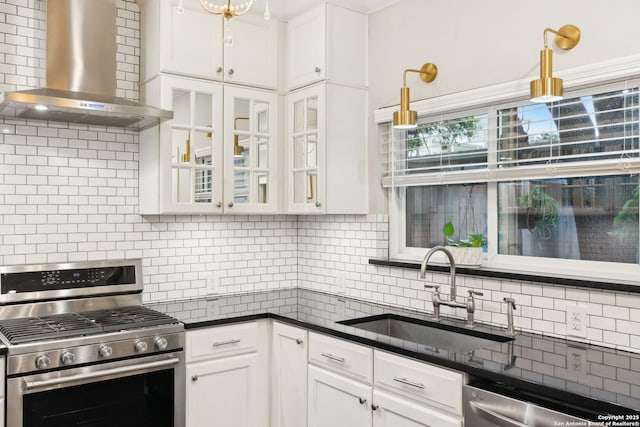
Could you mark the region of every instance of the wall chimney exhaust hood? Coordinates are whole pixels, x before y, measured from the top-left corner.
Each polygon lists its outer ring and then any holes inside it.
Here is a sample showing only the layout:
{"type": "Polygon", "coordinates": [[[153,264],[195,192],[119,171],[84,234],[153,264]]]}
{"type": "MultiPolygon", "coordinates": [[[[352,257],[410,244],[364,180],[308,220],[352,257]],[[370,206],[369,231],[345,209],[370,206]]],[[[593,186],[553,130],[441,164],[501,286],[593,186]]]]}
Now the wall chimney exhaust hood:
{"type": "Polygon", "coordinates": [[[46,88],[0,93],[0,114],[17,118],[64,122],[76,124],[121,127],[133,130],[143,130],[173,117],[173,112],[141,104],[115,96],[116,90],[116,0],[47,0],[46,77],[46,88]]]}

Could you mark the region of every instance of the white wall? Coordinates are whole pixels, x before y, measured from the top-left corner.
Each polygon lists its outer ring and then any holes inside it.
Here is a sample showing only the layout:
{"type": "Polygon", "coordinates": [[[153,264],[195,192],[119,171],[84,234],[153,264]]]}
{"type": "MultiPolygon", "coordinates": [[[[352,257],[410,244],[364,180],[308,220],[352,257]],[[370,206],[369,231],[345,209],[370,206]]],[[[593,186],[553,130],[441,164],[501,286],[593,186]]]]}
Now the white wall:
{"type": "MultiPolygon", "coordinates": [[[[543,47],[543,30],[548,27],[556,29],[566,24],[578,25],[582,33],[581,41],[572,51],[554,53],[554,70],[558,71],[640,53],[640,26],[637,21],[640,14],[640,2],[633,0],[618,0],[611,2],[592,0],[542,0],[531,2],[508,0],[486,0],[480,1],[458,0],[400,0],[397,4],[370,15],[369,72],[369,94],[370,110],[398,104],[403,70],[409,68],[418,68],[429,61],[437,65],[439,73],[435,81],[429,84],[422,83],[414,72],[407,79],[413,101],[521,79],[534,79],[539,69],[539,52],[543,47]]],[[[378,131],[370,115],[370,166],[373,183],[371,196],[373,212],[386,212],[386,200],[378,183],[381,175],[380,160],[376,153],[378,131]]],[[[553,33],[548,42],[553,43],[553,33]]]]}

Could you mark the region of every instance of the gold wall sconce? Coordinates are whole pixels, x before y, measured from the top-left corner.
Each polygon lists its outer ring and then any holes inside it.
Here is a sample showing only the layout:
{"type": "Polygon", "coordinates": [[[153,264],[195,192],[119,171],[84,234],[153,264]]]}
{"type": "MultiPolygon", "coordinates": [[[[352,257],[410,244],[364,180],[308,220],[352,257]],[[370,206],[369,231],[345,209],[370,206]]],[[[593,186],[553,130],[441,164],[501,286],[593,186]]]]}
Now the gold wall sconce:
{"type": "Polygon", "coordinates": [[[185,145],[185,153],[182,154],[181,158],[181,162],[184,163],[189,163],[191,160],[191,149],[190,144],[191,146],[190,136],[190,132],[189,130],[187,139],[185,145]]]}
{"type": "MultiPolygon", "coordinates": [[[[240,146],[239,143],[239,135],[238,135],[234,133],[234,143],[233,147],[234,151],[234,157],[242,157],[244,151],[244,147],[240,146]]],[[[247,117],[238,117],[234,119],[234,131],[237,130],[237,124],[238,120],[249,120],[249,118],[247,117]]]]}
{"type": "Polygon", "coordinates": [[[543,34],[544,40],[544,49],[540,51],[540,78],[530,82],[530,101],[544,103],[557,101],[563,98],[563,79],[552,77],[552,49],[548,48],[547,34],[550,32],[555,34],[555,44],[561,49],[566,50],[570,50],[576,46],[580,40],[580,30],[574,25],[569,24],[561,27],[557,31],[549,28],[545,29],[543,34]]]}
{"type": "Polygon", "coordinates": [[[419,70],[413,69],[405,69],[403,75],[403,86],[401,89],[401,94],[400,111],[394,112],[393,119],[393,128],[404,129],[416,128],[417,116],[416,111],[410,110],[410,92],[406,82],[406,76],[408,72],[420,73],[420,78],[423,82],[428,83],[432,82],[437,77],[437,66],[431,63],[426,63],[419,70]]]}

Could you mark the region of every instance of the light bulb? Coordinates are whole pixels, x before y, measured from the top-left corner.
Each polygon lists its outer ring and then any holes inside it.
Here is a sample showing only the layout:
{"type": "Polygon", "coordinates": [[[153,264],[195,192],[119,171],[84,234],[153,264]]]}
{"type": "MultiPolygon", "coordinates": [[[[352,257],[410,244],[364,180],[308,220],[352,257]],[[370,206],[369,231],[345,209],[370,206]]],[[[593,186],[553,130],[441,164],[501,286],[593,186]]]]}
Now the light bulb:
{"type": "Polygon", "coordinates": [[[266,0],[266,4],[264,14],[264,18],[265,20],[269,20],[271,19],[271,15],[269,5],[269,0],[266,0]]]}

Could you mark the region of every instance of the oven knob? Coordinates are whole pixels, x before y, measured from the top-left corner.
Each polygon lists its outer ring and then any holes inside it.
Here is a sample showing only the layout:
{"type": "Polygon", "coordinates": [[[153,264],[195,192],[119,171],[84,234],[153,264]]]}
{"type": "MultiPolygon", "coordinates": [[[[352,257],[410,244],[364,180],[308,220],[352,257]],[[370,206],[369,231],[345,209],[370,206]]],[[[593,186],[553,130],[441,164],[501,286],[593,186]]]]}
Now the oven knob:
{"type": "Polygon", "coordinates": [[[134,346],[135,351],[138,353],[142,353],[146,351],[147,351],[148,346],[146,342],[144,341],[137,341],[134,346]]]}
{"type": "Polygon", "coordinates": [[[99,348],[99,355],[104,358],[108,358],[109,357],[113,354],[113,350],[111,346],[107,345],[101,345],[99,348]]]}
{"type": "Polygon", "coordinates": [[[157,337],[154,343],[156,349],[161,351],[167,349],[168,345],[167,339],[163,337],[157,337]]]}
{"type": "Polygon", "coordinates": [[[35,360],[36,367],[39,369],[45,369],[49,367],[51,363],[51,359],[48,354],[44,354],[37,356],[35,360]]]}
{"type": "Polygon", "coordinates": [[[75,359],[75,354],[70,351],[65,351],[61,354],[60,359],[62,364],[65,365],[71,364],[73,363],[75,359]]]}

